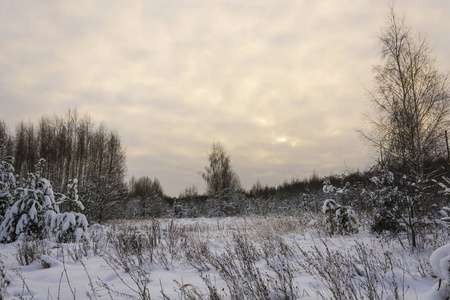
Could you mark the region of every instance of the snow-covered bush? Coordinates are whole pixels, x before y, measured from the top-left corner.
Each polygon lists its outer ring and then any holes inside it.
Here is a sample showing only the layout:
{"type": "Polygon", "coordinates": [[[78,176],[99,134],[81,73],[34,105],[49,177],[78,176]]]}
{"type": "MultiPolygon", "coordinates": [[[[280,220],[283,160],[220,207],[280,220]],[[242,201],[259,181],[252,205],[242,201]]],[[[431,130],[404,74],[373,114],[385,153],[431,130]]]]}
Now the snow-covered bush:
{"type": "Polygon", "coordinates": [[[355,213],[350,207],[346,206],[342,206],[334,201],[333,199],[326,199],[322,207],[322,211],[325,215],[324,224],[328,233],[331,235],[336,232],[340,234],[350,234],[358,232],[357,222],[357,218],[355,213]]]}
{"type": "Polygon", "coordinates": [[[428,299],[442,300],[450,298],[450,244],[446,244],[433,252],[430,257],[430,263],[434,271],[439,278],[439,282],[432,288],[428,294],[428,299]]]}
{"type": "Polygon", "coordinates": [[[26,178],[21,180],[20,184],[15,190],[13,195],[14,203],[7,211],[4,219],[0,226],[0,243],[16,241],[22,234],[29,237],[41,239],[49,237],[54,239],[59,242],[77,241],[81,239],[87,227],[87,221],[83,214],[70,212],[60,213],[59,208],[60,201],[71,201],[82,206],[78,199],[76,188],[76,183],[70,187],[68,196],[54,193],[50,181],[42,176],[42,171],[46,161],[41,158],[36,166],[36,174],[30,173],[26,178]]]}

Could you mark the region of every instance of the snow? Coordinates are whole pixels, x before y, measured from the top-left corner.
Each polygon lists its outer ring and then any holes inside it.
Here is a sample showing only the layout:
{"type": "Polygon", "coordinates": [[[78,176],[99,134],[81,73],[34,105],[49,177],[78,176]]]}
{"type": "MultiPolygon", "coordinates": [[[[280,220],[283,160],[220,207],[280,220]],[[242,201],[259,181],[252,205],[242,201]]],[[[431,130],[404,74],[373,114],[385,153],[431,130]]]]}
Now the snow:
{"type": "Polygon", "coordinates": [[[65,213],[64,215],[63,213],[60,223],[62,224],[61,226],[61,230],[64,232],[66,232],[70,227],[75,226],[76,222],[75,220],[75,216],[74,215],[69,213],[70,214],[65,213]]]}
{"type": "MultiPolygon", "coordinates": [[[[350,254],[355,255],[361,244],[374,258],[391,259],[393,270],[386,272],[385,277],[395,281],[401,299],[444,299],[442,287],[437,292],[438,280],[430,275],[423,276],[419,274],[417,256],[424,260],[428,259],[430,252],[424,251],[413,255],[394,241],[388,243],[384,240],[366,232],[353,235],[326,238],[324,233],[308,226],[308,220],[304,220],[304,226],[293,230],[280,225],[289,222],[297,222],[294,217],[262,217],[194,219],[147,220],[90,226],[86,234],[86,240],[82,240],[83,232],[75,231],[78,243],[33,242],[37,249],[43,249],[37,260],[27,266],[21,266],[16,259],[17,249],[24,241],[0,245],[0,266],[3,265],[11,281],[6,290],[6,299],[32,298],[41,299],[78,299],[111,298],[116,299],[139,298],[137,284],[133,277],[143,273],[144,283],[152,299],[164,299],[163,293],[170,299],[187,299],[183,294],[195,288],[206,298],[208,291],[205,278],[209,278],[210,282],[225,299],[231,298],[225,295],[228,290],[228,282],[206,257],[188,257],[186,253],[196,256],[203,247],[210,257],[221,258],[220,264],[228,262],[229,255],[238,242],[237,237],[242,237],[240,243],[252,245],[241,249],[255,251],[254,270],[258,270],[268,286],[281,286],[282,281],[291,279],[300,299],[321,299],[318,293],[329,295],[323,281],[294,264],[304,261],[304,255],[298,249],[311,253],[315,247],[324,253],[341,253],[343,258],[350,254]],[[114,247],[122,247],[128,250],[135,246],[121,243],[120,237],[133,236],[135,241],[150,242],[149,232],[160,230],[160,234],[153,235],[156,244],[151,261],[148,256],[142,255],[142,264],[138,264],[138,255],[128,255],[119,259],[114,247]],[[127,272],[119,265],[121,260],[131,259],[135,267],[127,272]],[[282,273],[289,268],[293,271],[286,278],[276,276],[278,271],[282,273]]],[[[437,274],[448,281],[448,275],[444,272],[449,266],[441,261],[448,258],[450,248],[448,244],[435,251],[430,259],[433,269],[438,265],[437,274]]],[[[354,281],[362,280],[367,272],[361,260],[351,260],[353,267],[346,271],[354,281]]],[[[243,285],[251,274],[230,269],[240,276],[240,281],[243,285]]],[[[395,299],[393,292],[387,288],[382,299],[395,299]]],[[[235,266],[243,268],[236,260],[235,266]]],[[[77,222],[85,222],[75,216],[77,222]]],[[[323,261],[329,261],[330,257],[324,257],[323,261]]],[[[257,283],[251,280],[251,288],[257,283]]]]}
{"type": "Polygon", "coordinates": [[[448,282],[450,282],[450,243],[449,243],[435,250],[430,257],[430,263],[434,271],[439,278],[448,282]]]}
{"type": "Polygon", "coordinates": [[[85,232],[84,230],[80,228],[76,228],[74,232],[75,240],[77,242],[82,240],[85,236],[85,232]]]}
{"type": "Polygon", "coordinates": [[[36,208],[35,203],[33,203],[28,214],[31,220],[36,220],[37,215],[37,211],[36,208]]]}
{"type": "Polygon", "coordinates": [[[15,232],[17,236],[18,235],[23,232],[28,222],[28,216],[25,214],[23,214],[20,218],[16,227],[16,228],[15,232]]]}
{"type": "Polygon", "coordinates": [[[441,286],[441,284],[437,283],[436,283],[425,296],[424,299],[431,300],[448,300],[450,296],[450,292],[448,288],[446,289],[441,286]]]}
{"type": "Polygon", "coordinates": [[[318,220],[312,219],[314,220],[312,220],[307,224],[310,226],[316,226],[314,225],[318,224],[318,220]]]}
{"type": "Polygon", "coordinates": [[[336,202],[332,199],[326,199],[322,207],[322,211],[325,215],[330,209],[332,210],[336,209],[338,206],[336,202]]]}
{"type": "Polygon", "coordinates": [[[19,204],[21,203],[18,202],[14,203],[14,204],[9,211],[10,214],[17,214],[19,210],[19,204]]]}

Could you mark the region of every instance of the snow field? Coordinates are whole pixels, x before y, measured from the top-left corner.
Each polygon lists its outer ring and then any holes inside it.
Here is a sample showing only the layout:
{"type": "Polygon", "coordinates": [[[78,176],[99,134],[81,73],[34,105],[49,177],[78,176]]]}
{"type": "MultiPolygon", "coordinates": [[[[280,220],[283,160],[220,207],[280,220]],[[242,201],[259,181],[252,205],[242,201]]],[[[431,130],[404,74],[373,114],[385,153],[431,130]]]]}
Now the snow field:
{"type": "MultiPolygon", "coordinates": [[[[439,280],[428,260],[433,249],[413,252],[403,248],[396,240],[387,241],[361,230],[359,234],[346,236],[326,237],[322,222],[311,222],[311,217],[272,216],[268,217],[169,219],[113,222],[107,225],[93,225],[88,230],[86,240],[78,243],[60,244],[48,241],[30,241],[22,240],[9,244],[0,244],[0,262],[5,276],[0,279],[1,294],[7,299],[206,299],[304,299],[431,299],[432,289],[436,289],[439,280]]],[[[436,254],[435,261],[441,265],[448,254],[448,246],[436,254]]],[[[448,240],[448,235],[434,241],[437,245],[444,245],[448,240]]]]}

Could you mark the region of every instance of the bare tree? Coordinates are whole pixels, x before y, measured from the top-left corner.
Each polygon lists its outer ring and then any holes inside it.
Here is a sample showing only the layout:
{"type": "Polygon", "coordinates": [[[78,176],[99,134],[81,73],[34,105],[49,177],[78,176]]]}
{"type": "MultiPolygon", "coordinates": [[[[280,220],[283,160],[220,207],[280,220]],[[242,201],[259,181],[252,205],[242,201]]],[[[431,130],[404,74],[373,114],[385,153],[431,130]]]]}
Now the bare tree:
{"type": "Polygon", "coordinates": [[[382,162],[390,166],[413,171],[417,182],[424,177],[426,163],[434,160],[442,156],[445,150],[445,130],[449,124],[448,119],[450,98],[448,93],[447,76],[439,72],[428,42],[423,35],[416,35],[405,23],[404,19],[397,16],[392,7],[386,18],[386,22],[379,37],[379,41],[381,48],[381,57],[383,64],[374,67],[374,88],[369,93],[369,98],[375,108],[375,112],[367,117],[368,124],[373,131],[362,133],[380,153],[382,162]]]}
{"type": "Polygon", "coordinates": [[[389,199],[397,203],[384,206],[393,208],[382,213],[391,216],[407,227],[412,247],[417,247],[417,236],[422,217],[427,213],[426,206],[430,200],[426,192],[424,184],[432,173],[433,162],[440,158],[445,157],[445,131],[449,124],[448,118],[450,105],[450,100],[447,83],[447,76],[439,72],[428,42],[424,36],[415,34],[405,23],[404,19],[397,16],[392,7],[386,18],[386,22],[379,37],[382,64],[373,67],[374,77],[374,88],[369,93],[369,98],[375,110],[367,119],[371,131],[362,133],[374,147],[380,151],[380,165],[397,173],[397,177],[401,190],[396,200],[389,199]],[[427,170],[427,164],[432,166],[427,170]]]}
{"type": "Polygon", "coordinates": [[[191,185],[193,186],[186,187],[184,191],[180,193],[178,198],[182,199],[185,198],[190,198],[197,197],[199,194],[198,189],[196,185],[191,185]]]}
{"type": "Polygon", "coordinates": [[[36,127],[31,123],[22,122],[16,127],[14,135],[9,136],[4,122],[0,122],[0,138],[5,140],[6,154],[15,157],[14,166],[16,173],[21,177],[25,177],[27,173],[34,172],[34,165],[38,158],[44,158],[47,162],[42,171],[51,182],[54,189],[63,193],[67,191],[68,184],[72,179],[77,178],[81,197],[90,197],[86,202],[87,211],[91,220],[98,220],[115,217],[121,213],[120,202],[125,199],[126,189],[124,180],[126,169],[126,161],[125,150],[120,140],[119,134],[106,128],[103,124],[97,125],[90,119],[89,115],[80,116],[76,109],[68,110],[64,116],[43,116],[36,127]]]}
{"type": "Polygon", "coordinates": [[[162,216],[167,213],[168,209],[168,205],[164,200],[164,192],[162,186],[157,178],[151,179],[146,176],[136,179],[132,177],[129,184],[129,194],[131,209],[133,210],[132,217],[158,217],[162,216]]]}
{"type": "Polygon", "coordinates": [[[230,155],[228,154],[220,143],[213,143],[211,151],[208,155],[209,165],[205,167],[205,172],[201,172],[202,176],[206,183],[206,195],[208,196],[208,200],[206,204],[209,217],[210,216],[234,215],[240,213],[242,206],[242,189],[239,177],[232,167],[230,155]]]}
{"type": "Polygon", "coordinates": [[[230,155],[226,153],[226,151],[220,143],[213,143],[211,151],[208,155],[209,166],[205,167],[205,171],[201,174],[207,185],[206,195],[215,196],[220,198],[230,193],[242,190],[240,180],[237,174],[232,168],[230,155]]]}

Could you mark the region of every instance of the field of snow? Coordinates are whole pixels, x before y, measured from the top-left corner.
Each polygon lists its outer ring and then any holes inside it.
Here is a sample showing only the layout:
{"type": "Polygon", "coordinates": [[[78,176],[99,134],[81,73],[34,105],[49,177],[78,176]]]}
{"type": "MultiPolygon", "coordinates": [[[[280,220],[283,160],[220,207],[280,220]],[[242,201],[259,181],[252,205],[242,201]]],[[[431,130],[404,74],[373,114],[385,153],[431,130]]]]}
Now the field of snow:
{"type": "Polygon", "coordinates": [[[320,222],[310,222],[315,217],[304,218],[288,216],[268,217],[217,218],[213,219],[170,219],[115,222],[107,225],[94,225],[89,228],[86,241],[70,244],[57,244],[47,241],[20,241],[10,244],[0,244],[0,298],[11,299],[178,299],[428,299],[430,289],[437,288],[438,280],[429,263],[431,251],[448,242],[437,235],[429,237],[428,250],[414,251],[403,248],[398,240],[386,240],[368,233],[364,228],[360,228],[360,233],[348,236],[326,237],[320,222]]]}

